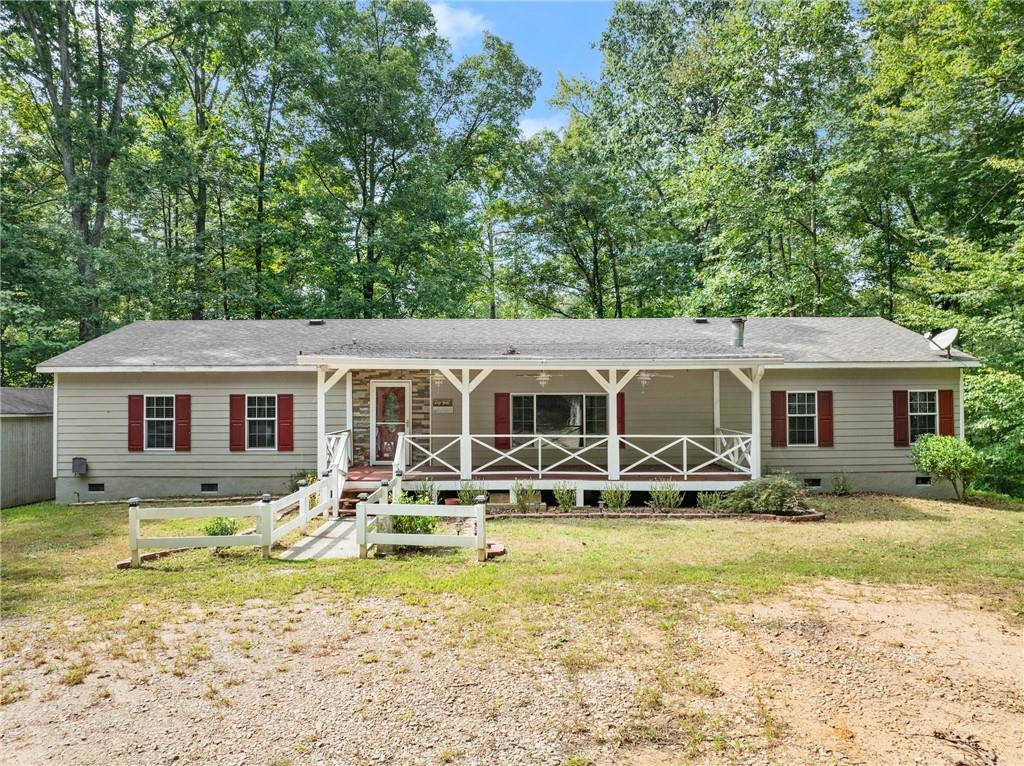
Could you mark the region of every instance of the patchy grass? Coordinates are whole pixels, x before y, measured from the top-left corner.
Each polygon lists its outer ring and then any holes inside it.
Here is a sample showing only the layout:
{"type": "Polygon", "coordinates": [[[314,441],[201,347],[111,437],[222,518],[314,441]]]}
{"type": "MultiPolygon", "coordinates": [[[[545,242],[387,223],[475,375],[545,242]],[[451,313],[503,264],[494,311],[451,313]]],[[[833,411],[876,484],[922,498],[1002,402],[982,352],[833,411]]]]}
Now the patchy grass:
{"type": "MultiPolygon", "coordinates": [[[[374,596],[397,597],[411,603],[435,602],[440,595],[455,596],[466,610],[466,619],[478,625],[480,640],[502,641],[512,629],[529,637],[543,632],[523,619],[513,627],[495,616],[516,607],[579,604],[587,615],[604,621],[636,606],[667,621],[686,620],[688,606],[680,591],[698,588],[702,599],[742,599],[818,578],[935,585],[982,594],[1004,609],[1024,612],[1024,503],[1001,498],[959,503],[870,495],[848,497],[817,496],[814,504],[830,516],[825,523],[790,525],[745,521],[516,520],[491,523],[488,533],[508,546],[509,555],[480,567],[466,551],[411,553],[375,561],[263,561],[256,549],[196,550],[154,561],[137,570],[115,570],[113,562],[127,555],[127,511],[123,505],[70,507],[46,502],[2,511],[2,609],[5,616],[26,615],[54,622],[78,617],[97,627],[126,618],[134,638],[154,640],[154,620],[131,622],[133,610],[171,614],[182,603],[197,609],[231,607],[253,598],[283,603],[305,590],[340,599],[374,596]]],[[[153,523],[153,533],[182,534],[192,522],[153,523]]]]}

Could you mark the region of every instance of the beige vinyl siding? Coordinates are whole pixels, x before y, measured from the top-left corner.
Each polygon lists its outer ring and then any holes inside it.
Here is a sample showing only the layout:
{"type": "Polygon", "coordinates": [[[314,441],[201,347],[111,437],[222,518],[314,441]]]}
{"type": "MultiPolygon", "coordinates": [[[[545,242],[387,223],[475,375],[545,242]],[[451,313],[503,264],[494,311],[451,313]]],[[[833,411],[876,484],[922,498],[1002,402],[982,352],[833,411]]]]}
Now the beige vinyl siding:
{"type": "Polygon", "coordinates": [[[786,470],[801,474],[846,472],[861,473],[915,472],[910,457],[910,449],[893,447],[893,417],[892,394],[894,390],[927,390],[952,389],[954,393],[954,433],[959,436],[960,389],[958,369],[877,369],[867,370],[847,369],[769,370],[762,380],[762,464],[765,471],[786,470]],[[775,449],[771,445],[771,411],[770,394],[771,390],[831,390],[833,394],[834,447],[793,446],[775,449]]]}
{"type": "MultiPolygon", "coordinates": [[[[58,395],[58,479],[72,478],[71,463],[73,456],[85,457],[89,463],[88,481],[97,482],[115,478],[182,478],[216,482],[221,478],[262,476],[285,479],[292,471],[315,467],[317,446],[316,431],[316,377],[313,371],[288,373],[223,373],[61,374],[58,395]],[[293,452],[263,451],[231,452],[229,448],[229,398],[231,394],[273,394],[290,393],[294,395],[294,448],[293,452]],[[191,448],[190,452],[158,451],[129,452],[127,442],[128,396],[132,394],[189,394],[191,398],[191,448]]],[[[343,380],[328,393],[327,426],[330,431],[345,427],[345,388],[343,380]]],[[[195,491],[194,480],[186,488],[195,491]]]]}

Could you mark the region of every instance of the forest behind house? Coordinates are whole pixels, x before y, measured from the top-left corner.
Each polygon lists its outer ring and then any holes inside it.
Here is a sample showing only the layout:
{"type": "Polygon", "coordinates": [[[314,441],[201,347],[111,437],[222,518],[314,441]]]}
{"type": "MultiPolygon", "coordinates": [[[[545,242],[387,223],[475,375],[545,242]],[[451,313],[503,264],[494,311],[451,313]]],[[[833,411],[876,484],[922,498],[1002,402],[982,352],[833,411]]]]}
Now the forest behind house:
{"type": "Polygon", "coordinates": [[[2,385],[49,385],[36,363],[133,320],[340,317],[632,317],[710,315],[881,315],[920,332],[959,327],[962,347],[986,364],[966,377],[968,438],[987,458],[983,487],[1024,495],[1024,4],[1016,0],[659,0],[618,3],[598,46],[605,64],[598,80],[562,79],[554,103],[570,114],[566,130],[525,137],[518,127],[539,86],[539,74],[505,41],[485,33],[480,54],[455,58],[425,2],[4,2],[0,8],[2,155],[0,159],[2,385]]]}

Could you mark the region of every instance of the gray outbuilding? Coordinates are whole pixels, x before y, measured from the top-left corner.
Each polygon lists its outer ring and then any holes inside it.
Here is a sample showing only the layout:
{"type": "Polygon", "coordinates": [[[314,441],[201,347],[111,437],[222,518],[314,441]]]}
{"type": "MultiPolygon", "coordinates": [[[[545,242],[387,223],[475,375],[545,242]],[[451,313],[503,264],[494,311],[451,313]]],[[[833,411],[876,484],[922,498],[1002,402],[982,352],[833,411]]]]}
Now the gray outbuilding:
{"type": "Polygon", "coordinates": [[[17,388],[0,388],[0,507],[5,508],[55,498],[55,479],[53,475],[53,389],[17,388]]]}

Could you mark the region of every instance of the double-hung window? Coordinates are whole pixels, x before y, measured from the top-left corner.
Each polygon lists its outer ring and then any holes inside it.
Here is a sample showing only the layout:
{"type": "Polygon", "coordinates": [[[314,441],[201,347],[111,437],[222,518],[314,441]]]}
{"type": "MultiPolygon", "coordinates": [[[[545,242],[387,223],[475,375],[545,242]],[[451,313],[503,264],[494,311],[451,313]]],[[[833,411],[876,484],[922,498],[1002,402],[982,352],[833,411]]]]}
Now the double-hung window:
{"type": "Polygon", "coordinates": [[[246,439],[247,449],[276,449],[277,443],[276,427],[277,423],[277,395],[247,395],[246,400],[246,439]]]}
{"type": "Polygon", "coordinates": [[[511,434],[537,434],[573,437],[607,434],[607,399],[605,394],[528,394],[511,396],[511,434]]]}
{"type": "Polygon", "coordinates": [[[938,433],[938,395],[936,390],[928,391],[910,391],[908,396],[909,428],[910,443],[916,441],[921,435],[938,433]]]}
{"type": "Polygon", "coordinates": [[[145,395],[144,427],[145,431],[145,449],[150,450],[174,450],[174,396],[168,395],[145,395]]]}
{"type": "Polygon", "coordinates": [[[813,392],[788,392],[787,397],[787,411],[788,445],[799,445],[814,446],[817,442],[817,394],[813,392]]]}

